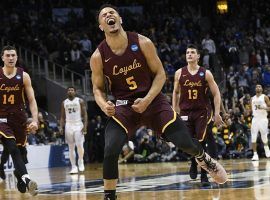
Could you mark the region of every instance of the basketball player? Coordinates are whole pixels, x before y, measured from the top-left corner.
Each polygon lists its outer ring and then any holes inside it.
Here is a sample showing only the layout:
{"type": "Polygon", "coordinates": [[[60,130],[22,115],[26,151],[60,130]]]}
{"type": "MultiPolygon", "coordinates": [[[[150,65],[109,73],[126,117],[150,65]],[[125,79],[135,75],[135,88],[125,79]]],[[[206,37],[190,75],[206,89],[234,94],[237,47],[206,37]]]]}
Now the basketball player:
{"type": "MultiPolygon", "coordinates": [[[[208,93],[209,88],[210,88],[214,101],[214,106],[215,110],[214,121],[218,127],[223,124],[222,119],[220,115],[220,109],[221,101],[220,92],[211,72],[202,67],[198,65],[200,54],[197,47],[194,45],[188,45],[186,52],[186,56],[187,66],[179,69],[175,72],[175,77],[173,95],[173,102],[172,100],[173,107],[180,115],[183,121],[185,121],[192,135],[192,137],[198,139],[205,147],[205,143],[207,128],[207,124],[211,123],[212,117],[212,111],[211,106],[210,97],[208,93]]],[[[192,179],[196,179],[197,175],[197,164],[194,157],[191,159],[190,176],[192,179]]],[[[208,182],[207,174],[205,170],[201,168],[201,182],[204,183],[208,182]]]]}
{"type": "Polygon", "coordinates": [[[60,131],[62,134],[65,127],[65,138],[67,143],[69,147],[69,152],[70,160],[72,168],[70,174],[78,173],[78,168],[80,172],[82,172],[85,170],[83,158],[84,152],[84,146],[83,148],[84,140],[84,136],[87,132],[87,125],[88,119],[87,112],[84,100],[76,96],[76,91],[74,87],[67,87],[67,96],[69,97],[62,102],[61,111],[60,127],[60,131]],[[76,144],[78,155],[78,167],[76,165],[76,161],[75,146],[76,144]]]}
{"type": "Polygon", "coordinates": [[[258,161],[259,159],[257,152],[257,145],[256,141],[257,141],[258,132],[260,132],[261,138],[264,144],[264,148],[266,157],[269,158],[270,156],[270,152],[268,144],[268,137],[267,139],[268,131],[268,122],[267,113],[270,109],[270,104],[269,97],[262,93],[263,89],[261,85],[257,83],[256,88],[256,95],[252,97],[251,102],[252,114],[253,116],[251,126],[251,137],[253,153],[252,161],[258,161]]]}
{"type": "Polygon", "coordinates": [[[1,55],[4,63],[4,67],[0,69],[0,134],[0,138],[4,146],[8,151],[11,155],[14,164],[16,177],[18,180],[17,186],[19,191],[23,193],[27,191],[32,195],[37,195],[37,183],[30,179],[21,154],[17,146],[18,145],[25,146],[27,137],[25,132],[27,119],[26,113],[24,109],[25,108],[24,97],[24,92],[26,93],[29,103],[31,113],[33,120],[28,126],[28,129],[34,132],[38,129],[38,113],[37,104],[34,95],[34,93],[29,75],[20,68],[15,67],[18,58],[16,48],[11,46],[5,46],[2,50],[1,55]]]}
{"type": "MultiPolygon", "coordinates": [[[[8,149],[4,147],[2,152],[0,166],[0,179],[1,177],[4,181],[6,179],[6,175],[4,171],[4,164],[8,161],[10,153],[9,155],[8,149]]],[[[25,145],[23,145],[25,146],[21,145],[16,146],[18,147],[20,152],[22,156],[22,158],[25,164],[29,163],[28,162],[27,155],[27,149],[25,145]]],[[[32,118],[28,118],[26,123],[28,128],[28,125],[32,122],[32,118]]],[[[15,170],[14,173],[16,177],[17,175],[16,171],[15,170]]],[[[24,131],[26,131],[26,134],[28,134],[28,129],[24,131]]],[[[18,178],[20,178],[19,176],[18,178]]]]}
{"type": "MultiPolygon", "coordinates": [[[[8,149],[4,147],[2,152],[0,166],[0,178],[4,180],[6,179],[6,175],[4,171],[4,164],[8,161],[10,153],[9,155],[8,149]]],[[[29,163],[28,162],[27,155],[27,151],[26,146],[25,146],[19,145],[21,146],[18,146],[20,152],[22,156],[22,158],[25,164],[29,163]]],[[[16,173],[15,174],[16,176],[16,173]]]]}
{"type": "Polygon", "coordinates": [[[90,62],[92,73],[92,78],[93,90],[96,102],[104,113],[110,118],[106,126],[105,133],[105,142],[103,171],[105,200],[116,200],[116,187],[118,176],[118,157],[127,139],[133,135],[137,127],[142,124],[150,128],[160,135],[166,140],[171,142],[184,151],[196,157],[197,162],[207,170],[217,183],[223,183],[227,181],[227,176],[223,167],[204,152],[198,141],[192,139],[184,122],[179,119],[171,107],[166,98],[161,92],[163,86],[166,78],[163,66],[150,39],[140,34],[124,31],[122,25],[122,20],[116,7],[106,4],[101,7],[97,14],[98,21],[100,30],[104,32],[106,38],[99,45],[91,57],[90,62]],[[104,87],[105,83],[104,76],[108,80],[110,89],[115,99],[114,103],[106,99],[104,87]]]}

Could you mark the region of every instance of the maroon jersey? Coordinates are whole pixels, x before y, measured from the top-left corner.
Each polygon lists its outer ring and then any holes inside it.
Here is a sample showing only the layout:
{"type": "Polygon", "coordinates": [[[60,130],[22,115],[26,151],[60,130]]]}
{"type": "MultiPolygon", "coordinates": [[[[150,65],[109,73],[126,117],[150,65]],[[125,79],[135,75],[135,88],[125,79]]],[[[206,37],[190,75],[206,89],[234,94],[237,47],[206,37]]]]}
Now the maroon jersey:
{"type": "Polygon", "coordinates": [[[148,66],[145,58],[140,48],[139,41],[137,33],[127,32],[128,45],[123,55],[118,55],[114,54],[110,48],[105,40],[101,42],[98,48],[101,55],[104,68],[103,70],[104,74],[108,80],[110,85],[110,89],[113,95],[116,99],[125,100],[129,100],[134,101],[136,98],[143,97],[147,94],[152,84],[153,76],[148,66]]]}
{"type": "Polygon", "coordinates": [[[181,75],[179,79],[180,88],[181,92],[179,104],[180,108],[180,110],[198,110],[207,109],[209,103],[208,88],[209,90],[208,84],[206,80],[206,69],[202,67],[200,67],[198,71],[195,75],[191,75],[188,70],[185,66],[182,70],[181,75]]]}
{"type": "Polygon", "coordinates": [[[11,78],[10,79],[5,76],[3,72],[3,69],[1,67],[0,72],[0,115],[3,115],[8,114],[11,112],[21,111],[24,107],[25,103],[24,102],[24,94],[23,75],[23,69],[19,68],[17,68],[17,72],[15,76],[11,78]]]}

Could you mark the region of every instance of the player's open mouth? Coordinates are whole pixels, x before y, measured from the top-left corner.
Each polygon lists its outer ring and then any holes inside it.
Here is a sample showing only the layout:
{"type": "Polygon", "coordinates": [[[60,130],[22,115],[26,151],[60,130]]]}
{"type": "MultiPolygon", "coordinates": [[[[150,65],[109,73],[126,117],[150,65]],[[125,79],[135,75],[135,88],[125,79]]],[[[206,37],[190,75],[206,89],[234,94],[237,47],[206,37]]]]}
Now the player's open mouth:
{"type": "Polygon", "coordinates": [[[106,21],[108,25],[114,25],[116,23],[115,19],[111,18],[110,18],[106,21]]]}

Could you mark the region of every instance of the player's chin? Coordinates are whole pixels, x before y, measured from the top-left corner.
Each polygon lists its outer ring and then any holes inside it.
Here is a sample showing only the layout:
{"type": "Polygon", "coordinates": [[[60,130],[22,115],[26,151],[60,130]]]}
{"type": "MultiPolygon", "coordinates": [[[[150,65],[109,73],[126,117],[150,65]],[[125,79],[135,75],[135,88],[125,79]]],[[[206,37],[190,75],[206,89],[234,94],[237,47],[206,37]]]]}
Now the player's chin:
{"type": "Polygon", "coordinates": [[[113,29],[109,31],[112,35],[113,34],[118,33],[119,29],[117,28],[118,29],[113,29]]]}

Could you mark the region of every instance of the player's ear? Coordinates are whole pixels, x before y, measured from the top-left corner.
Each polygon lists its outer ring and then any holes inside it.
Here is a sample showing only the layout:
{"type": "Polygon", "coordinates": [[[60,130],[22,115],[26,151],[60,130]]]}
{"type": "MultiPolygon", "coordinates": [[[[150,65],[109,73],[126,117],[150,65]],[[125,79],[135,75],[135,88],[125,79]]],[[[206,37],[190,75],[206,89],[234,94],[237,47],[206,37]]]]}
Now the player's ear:
{"type": "Polygon", "coordinates": [[[103,27],[100,25],[99,24],[99,29],[102,31],[104,31],[103,27]]]}
{"type": "Polygon", "coordinates": [[[120,18],[120,22],[122,25],[123,22],[121,16],[120,18]]]}

